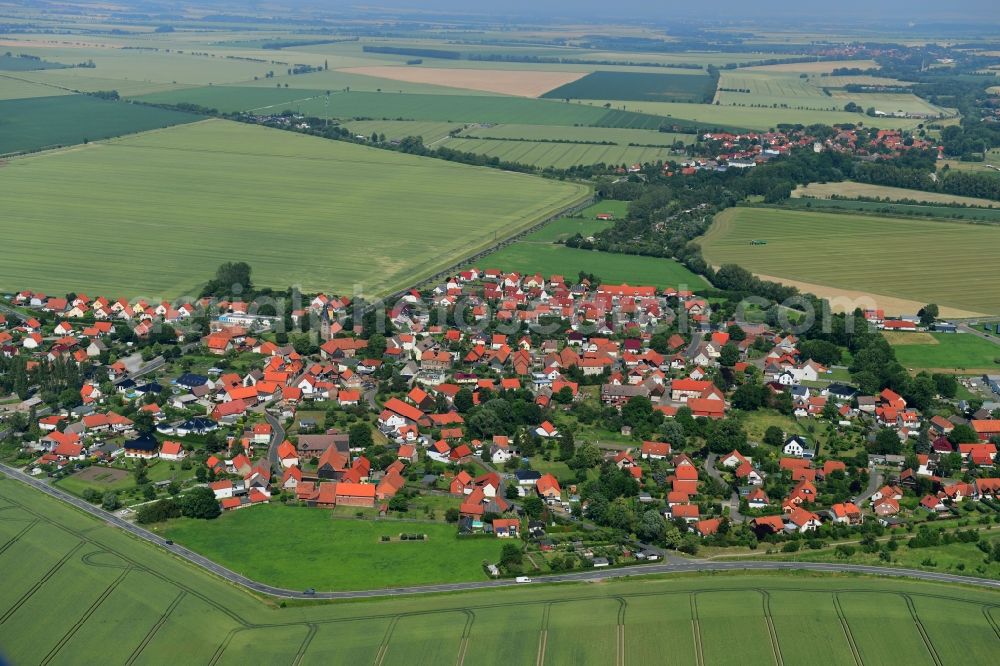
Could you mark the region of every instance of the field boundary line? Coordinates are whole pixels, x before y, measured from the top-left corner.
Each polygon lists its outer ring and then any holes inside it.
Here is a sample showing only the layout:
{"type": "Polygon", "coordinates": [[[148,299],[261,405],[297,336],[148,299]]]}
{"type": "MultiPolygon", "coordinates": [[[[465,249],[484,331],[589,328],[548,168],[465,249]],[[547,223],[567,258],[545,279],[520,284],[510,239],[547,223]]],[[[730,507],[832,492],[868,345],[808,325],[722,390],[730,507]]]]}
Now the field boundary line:
{"type": "Polygon", "coordinates": [[[543,602],[542,620],[539,635],[539,640],[538,651],[536,659],[536,666],[544,666],[545,655],[547,644],[547,634],[552,602],[543,602]]]}
{"type": "Polygon", "coordinates": [[[622,596],[616,596],[615,598],[619,603],[619,608],[617,616],[617,632],[616,637],[617,641],[616,652],[616,663],[620,666],[625,666],[626,661],[625,624],[627,605],[627,600],[622,596]]]}
{"type": "Polygon", "coordinates": [[[10,547],[16,543],[35,525],[39,522],[37,518],[29,521],[29,523],[19,532],[12,537],[2,546],[0,546],[0,554],[2,554],[10,547]]]}
{"type": "Polygon", "coordinates": [[[838,593],[833,591],[832,596],[834,608],[839,619],[846,638],[857,666],[863,666],[863,662],[861,655],[849,626],[846,616],[841,606],[838,593]]]}
{"type": "Polygon", "coordinates": [[[307,633],[302,642],[292,662],[294,666],[301,664],[312,640],[315,636],[318,630],[318,626],[312,622],[307,624],[308,629],[307,633]]]}
{"type": "Polygon", "coordinates": [[[4,623],[37,591],[83,546],[84,542],[80,541],[67,553],[58,561],[28,590],[23,594],[19,600],[0,617],[0,624],[4,623]]]}
{"type": "Polygon", "coordinates": [[[773,622],[770,609],[770,595],[766,590],[758,589],[758,591],[761,595],[762,599],[762,606],[764,618],[766,622],[773,653],[777,666],[783,666],[783,660],[775,628],[773,622]]]}
{"type": "Polygon", "coordinates": [[[211,665],[217,664],[233,639],[237,632],[244,630],[249,627],[243,626],[245,627],[234,627],[227,633],[209,661],[210,666],[211,665]]]}
{"type": "Polygon", "coordinates": [[[186,591],[181,590],[143,639],[136,647],[125,663],[128,666],[134,663],[144,649],[152,640],[160,629],[166,622],[170,616],[186,595],[186,591]]]}
{"type": "Polygon", "coordinates": [[[457,666],[463,666],[468,647],[472,626],[476,618],[475,613],[471,610],[467,608],[462,610],[466,615],[466,622],[461,637],[457,662],[457,666]]]}
{"type": "Polygon", "coordinates": [[[905,601],[914,623],[932,659],[937,666],[942,666],[942,662],[937,652],[918,615],[912,599],[907,593],[900,593],[905,601]]]}
{"type": "Polygon", "coordinates": [[[398,622],[401,615],[395,615],[392,618],[386,629],[382,642],[378,651],[374,662],[374,666],[380,666],[383,662],[388,649],[391,637],[398,622]]]}
{"type": "Polygon", "coordinates": [[[992,615],[992,609],[997,607],[990,605],[982,605],[981,609],[991,627],[994,631],[1000,640],[1000,626],[992,615]]]}
{"type": "Polygon", "coordinates": [[[696,657],[696,662],[697,666],[705,666],[705,662],[700,630],[700,622],[699,618],[696,597],[698,592],[689,592],[689,599],[692,627],[696,657]]]}
{"type": "Polygon", "coordinates": [[[111,582],[102,594],[87,608],[79,619],[50,650],[48,654],[40,662],[43,666],[51,662],[59,652],[73,637],[79,630],[90,618],[103,603],[116,589],[133,569],[129,568],[121,572],[117,578],[111,582]]]}

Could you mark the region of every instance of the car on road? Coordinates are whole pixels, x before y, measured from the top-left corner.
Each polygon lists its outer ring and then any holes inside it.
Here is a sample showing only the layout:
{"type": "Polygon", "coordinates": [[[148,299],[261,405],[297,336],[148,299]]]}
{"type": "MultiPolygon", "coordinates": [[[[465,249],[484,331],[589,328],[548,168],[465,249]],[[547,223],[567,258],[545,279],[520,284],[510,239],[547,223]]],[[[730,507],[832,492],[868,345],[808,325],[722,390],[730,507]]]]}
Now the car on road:
{"type": "Polygon", "coordinates": [[[315,588],[309,588],[305,590],[304,589],[303,594],[308,595],[314,595],[316,592],[315,588]]]}
{"type": "Polygon", "coordinates": [[[171,546],[175,543],[172,540],[168,539],[164,542],[166,546],[171,546]]]}
{"type": "Polygon", "coordinates": [[[532,581],[533,580],[529,577],[525,576],[519,576],[515,578],[515,582],[518,583],[531,583],[532,581]]]}

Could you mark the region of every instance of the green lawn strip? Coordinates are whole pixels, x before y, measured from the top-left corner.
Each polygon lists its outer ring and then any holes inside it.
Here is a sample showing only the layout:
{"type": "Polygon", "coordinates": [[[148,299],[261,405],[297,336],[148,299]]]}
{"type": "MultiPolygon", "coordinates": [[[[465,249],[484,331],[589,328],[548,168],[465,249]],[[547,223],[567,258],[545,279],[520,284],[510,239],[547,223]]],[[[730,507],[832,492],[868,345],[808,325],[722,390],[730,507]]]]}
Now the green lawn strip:
{"type": "Polygon", "coordinates": [[[847,592],[838,594],[839,601],[864,663],[885,663],[891,661],[915,666],[934,663],[922,639],[904,598],[896,594],[880,593],[847,592]]]}
{"type": "MultiPolygon", "coordinates": [[[[303,663],[319,663],[337,666],[353,666],[357,664],[375,663],[381,647],[381,642],[391,622],[390,618],[368,618],[370,619],[326,623],[318,625],[316,633],[310,641],[304,654],[303,663]]],[[[288,641],[278,641],[286,645],[288,641]]]]}
{"type": "Polygon", "coordinates": [[[790,664],[805,663],[834,666],[851,666],[855,664],[854,658],[840,625],[831,594],[818,592],[798,592],[779,591],[770,593],[770,607],[774,626],[784,662],[790,664]]]}
{"type": "Polygon", "coordinates": [[[697,663],[689,598],[687,594],[627,598],[625,622],[626,663],[639,664],[663,664],[669,666],[686,666],[697,663]]]}
{"type": "Polygon", "coordinates": [[[500,544],[495,538],[458,538],[455,525],[436,522],[380,521],[332,518],[328,510],[281,506],[274,504],[230,513],[211,523],[192,520],[179,520],[167,526],[164,533],[172,539],[255,579],[293,589],[313,587],[317,589],[363,589],[484,579],[482,560],[494,562],[499,558],[500,544]],[[427,533],[427,541],[397,541],[399,533],[427,533]],[[381,536],[390,536],[394,541],[382,544],[381,536]]]}
{"type": "Polygon", "coordinates": [[[466,663],[483,659],[502,664],[533,664],[538,654],[539,634],[542,624],[544,607],[540,604],[528,607],[502,606],[494,608],[474,609],[475,618],[469,638],[469,648],[466,658],[466,663]]]}
{"type": "Polygon", "coordinates": [[[953,334],[929,333],[938,344],[893,344],[898,361],[908,368],[918,369],[927,368],[987,368],[996,364],[1000,373],[1000,366],[996,363],[1000,356],[1000,345],[971,334],[953,334]]]}
{"type": "Polygon", "coordinates": [[[275,627],[260,627],[238,630],[226,647],[218,663],[225,665],[241,666],[250,663],[270,664],[293,663],[295,655],[309,632],[309,628],[304,623],[275,627]]]}
{"type": "Polygon", "coordinates": [[[515,243],[484,258],[478,262],[481,266],[530,274],[540,272],[545,276],[557,274],[575,278],[581,271],[594,274],[607,283],[624,283],[662,287],[673,286],[697,290],[708,286],[703,278],[691,272],[681,264],[671,259],[606,253],[570,248],[563,246],[532,243],[515,243]]]}
{"type": "Polygon", "coordinates": [[[392,632],[382,663],[388,665],[409,666],[413,664],[449,664],[458,662],[464,628],[470,619],[468,615],[460,611],[438,613],[406,615],[399,618],[392,632]]]}
{"type": "Polygon", "coordinates": [[[618,650],[618,633],[617,626],[621,603],[614,599],[554,603],[549,610],[545,663],[564,664],[592,663],[599,664],[615,664],[618,650]]]}
{"type": "Polygon", "coordinates": [[[697,595],[697,607],[703,652],[706,664],[726,663],[738,653],[741,663],[756,664],[774,663],[773,651],[768,629],[763,613],[761,592],[756,591],[702,592],[697,595]],[[733,636],[738,636],[738,648],[731,643],[733,636]]]}

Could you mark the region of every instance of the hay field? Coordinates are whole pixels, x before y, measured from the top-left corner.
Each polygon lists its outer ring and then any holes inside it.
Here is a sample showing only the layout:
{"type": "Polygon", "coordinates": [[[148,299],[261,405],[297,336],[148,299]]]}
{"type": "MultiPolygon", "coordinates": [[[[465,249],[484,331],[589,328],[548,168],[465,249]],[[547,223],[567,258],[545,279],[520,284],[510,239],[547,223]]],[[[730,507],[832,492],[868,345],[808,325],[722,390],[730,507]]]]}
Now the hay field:
{"type": "Polygon", "coordinates": [[[713,264],[735,263],[763,276],[772,276],[786,283],[805,282],[847,292],[839,295],[849,296],[861,293],[870,295],[880,307],[895,313],[899,311],[879,301],[882,296],[904,299],[921,304],[930,302],[969,313],[1000,313],[1000,291],[995,289],[995,249],[1000,246],[1000,227],[983,225],[798,211],[767,208],[733,208],[717,216],[715,222],[701,241],[706,259],[713,264]],[[750,246],[752,239],[766,240],[766,245],[750,246]]]}
{"type": "Polygon", "coordinates": [[[74,150],[15,160],[0,170],[0,190],[4,190],[8,257],[0,267],[0,286],[5,289],[32,288],[56,293],[77,290],[120,296],[174,297],[193,292],[224,261],[245,260],[252,264],[256,283],[281,288],[299,283],[303,289],[350,293],[355,284],[371,295],[406,286],[589,195],[586,186],[411,156],[242,124],[215,120],[81,147],[74,150]]]}

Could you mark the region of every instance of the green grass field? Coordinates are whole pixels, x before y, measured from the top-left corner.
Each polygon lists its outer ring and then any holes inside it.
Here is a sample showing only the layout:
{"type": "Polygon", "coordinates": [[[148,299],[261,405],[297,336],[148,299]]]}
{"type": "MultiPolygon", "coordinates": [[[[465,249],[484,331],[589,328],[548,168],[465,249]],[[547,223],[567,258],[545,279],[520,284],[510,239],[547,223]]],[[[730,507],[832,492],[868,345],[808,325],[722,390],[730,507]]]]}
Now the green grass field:
{"type": "Polygon", "coordinates": [[[521,242],[550,243],[568,239],[578,233],[585,237],[592,235],[611,226],[613,222],[595,219],[597,214],[611,214],[620,219],[627,215],[628,201],[603,200],[581,211],[577,216],[561,218],[550,222],[540,229],[526,236],[521,242]]]}
{"type": "Polygon", "coordinates": [[[559,99],[589,99],[600,98],[620,100],[645,100],[671,102],[699,102],[710,100],[714,92],[713,80],[706,74],[695,75],[687,74],[604,71],[596,71],[573,82],[554,89],[544,94],[544,98],[559,99]]]}
{"type": "Polygon", "coordinates": [[[282,587],[344,590],[415,585],[487,579],[482,567],[483,560],[494,562],[499,558],[500,541],[490,538],[458,538],[455,525],[438,522],[364,521],[353,519],[333,519],[328,510],[270,505],[226,514],[214,522],[183,520],[168,525],[163,532],[174,540],[252,578],[282,587]],[[428,534],[428,541],[380,543],[380,536],[397,537],[400,532],[428,534]]]}
{"type": "MultiPolygon", "coordinates": [[[[649,577],[592,584],[537,585],[451,594],[320,604],[290,603],[287,608],[259,599],[12,480],[0,479],[0,561],[5,583],[0,590],[0,650],[10,663],[74,663],[81,654],[101,654],[105,663],[337,664],[382,663],[394,664],[474,662],[484,664],[540,663],[607,664],[732,664],[734,635],[740,636],[740,661],[753,666],[775,663],[777,652],[785,663],[855,664],[854,644],[866,663],[884,663],[904,655],[909,662],[950,664],[989,663],[1000,647],[995,628],[998,592],[900,580],[820,575],[734,575],[649,577]],[[927,631],[923,641],[916,621],[927,631]]],[[[336,568],[339,562],[335,558],[299,563],[304,570],[336,568]]],[[[306,534],[285,547],[292,553],[321,535],[306,534]]],[[[225,528],[221,520],[204,528],[225,528]]],[[[372,567],[368,576],[385,573],[372,567]]]]}
{"type": "MultiPolygon", "coordinates": [[[[913,129],[924,121],[917,119],[890,118],[875,119],[841,111],[828,111],[805,109],[744,107],[672,102],[640,101],[609,101],[614,108],[635,112],[664,116],[670,119],[685,119],[684,123],[692,123],[703,128],[723,128],[730,127],[766,130],[781,124],[824,124],[829,125],[851,123],[857,123],[862,118],[868,127],[913,129]]],[[[600,107],[610,100],[599,98],[592,100],[584,100],[583,103],[600,107]]]]}
{"type": "Polygon", "coordinates": [[[384,134],[388,140],[398,140],[408,136],[421,136],[425,144],[436,148],[436,143],[448,137],[450,131],[462,128],[462,124],[455,123],[405,121],[350,121],[343,124],[355,135],[370,137],[373,132],[384,134]]]}
{"type": "Polygon", "coordinates": [[[106,101],[82,95],[61,95],[55,90],[53,96],[0,100],[0,155],[71,145],[180,124],[192,122],[199,119],[197,115],[119,102],[106,101]]]}
{"type": "Polygon", "coordinates": [[[800,210],[858,212],[876,215],[883,215],[913,218],[929,218],[965,221],[1000,222],[1000,208],[957,207],[953,206],[846,200],[795,198],[782,202],[781,207],[800,210]]]}
{"type": "Polygon", "coordinates": [[[616,165],[642,163],[654,163],[669,159],[670,153],[667,148],[647,147],[635,147],[616,145],[597,145],[574,143],[541,142],[471,138],[448,138],[436,146],[493,157],[506,161],[543,167],[568,168],[573,166],[599,164],[616,165]]]}
{"type": "Polygon", "coordinates": [[[28,81],[19,76],[7,76],[0,73],[0,100],[18,99],[40,97],[52,97],[52,96],[69,94],[69,92],[57,88],[28,81]]]}
{"type": "Polygon", "coordinates": [[[905,333],[891,335],[890,341],[893,345],[897,358],[905,367],[913,369],[949,369],[956,370],[967,369],[971,370],[980,369],[996,372],[1000,367],[996,362],[1000,357],[1000,338],[995,343],[971,334],[916,333],[919,339],[915,341],[908,340],[905,333]]]}
{"type": "Polygon", "coordinates": [[[960,204],[971,207],[994,207],[1000,209],[1000,203],[989,199],[961,196],[944,193],[931,192],[848,181],[841,182],[813,183],[796,188],[792,193],[792,198],[804,198],[827,199],[835,195],[839,201],[853,197],[894,201],[912,201],[931,204],[960,204]]]}
{"type": "Polygon", "coordinates": [[[473,126],[464,130],[460,136],[467,137],[496,138],[505,139],[572,141],[585,142],[609,142],[625,146],[630,144],[668,147],[679,141],[685,144],[693,143],[696,137],[692,134],[680,134],[650,130],[578,126],[547,126],[516,124],[503,124],[491,126],[473,126]]]}
{"type": "Polygon", "coordinates": [[[348,293],[358,284],[369,294],[385,293],[412,283],[518,229],[528,226],[589,195],[585,186],[406,155],[237,123],[210,121],[15,161],[0,169],[10,254],[0,269],[0,287],[29,288],[56,292],[76,289],[118,296],[172,297],[193,291],[225,260],[247,260],[253,265],[256,284],[348,293]],[[73,236],[73,243],[52,244],[52,237],[73,236]]]}
{"type": "Polygon", "coordinates": [[[1000,312],[1000,292],[989,287],[996,281],[992,257],[1000,243],[1000,230],[994,226],[762,208],[734,208],[721,213],[701,242],[705,255],[712,264],[736,263],[756,273],[848,290],[855,290],[925,303],[930,302],[974,312],[1000,312]],[[767,245],[750,246],[751,239],[767,240],[767,245]],[[934,248],[932,257],[926,254],[928,248],[934,248]]]}
{"type": "Polygon", "coordinates": [[[186,102],[224,111],[254,110],[276,112],[292,110],[306,115],[344,119],[373,119],[445,122],[512,123],[543,125],[582,125],[658,129],[664,120],[655,116],[635,113],[617,113],[600,107],[550,100],[480,95],[447,95],[388,92],[352,91],[333,91],[327,105],[325,91],[259,87],[213,86],[170,91],[139,96],[140,101],[171,104],[186,102]]]}
{"type": "Polygon", "coordinates": [[[708,285],[702,277],[691,272],[684,266],[670,259],[616,254],[570,248],[550,243],[521,241],[493,253],[478,262],[482,267],[532,274],[539,272],[545,275],[558,274],[575,279],[579,272],[592,273],[608,283],[627,283],[635,285],[642,285],[683,287],[695,290],[704,288],[708,285]]]}

